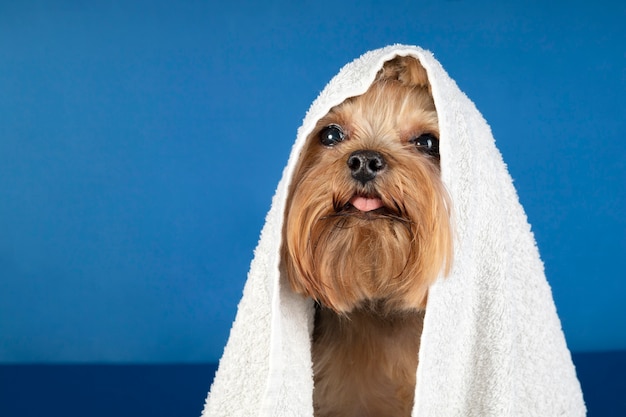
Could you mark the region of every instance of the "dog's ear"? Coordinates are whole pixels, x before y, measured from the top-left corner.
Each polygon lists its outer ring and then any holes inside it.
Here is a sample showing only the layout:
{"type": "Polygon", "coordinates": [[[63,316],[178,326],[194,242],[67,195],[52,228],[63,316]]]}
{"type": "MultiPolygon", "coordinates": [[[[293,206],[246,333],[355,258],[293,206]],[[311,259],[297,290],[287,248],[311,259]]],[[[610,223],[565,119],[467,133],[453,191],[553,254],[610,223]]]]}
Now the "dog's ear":
{"type": "Polygon", "coordinates": [[[425,87],[431,90],[426,71],[416,58],[410,57],[398,56],[384,63],[383,67],[378,73],[376,77],[376,81],[383,80],[395,80],[400,81],[403,85],[425,87]]]}

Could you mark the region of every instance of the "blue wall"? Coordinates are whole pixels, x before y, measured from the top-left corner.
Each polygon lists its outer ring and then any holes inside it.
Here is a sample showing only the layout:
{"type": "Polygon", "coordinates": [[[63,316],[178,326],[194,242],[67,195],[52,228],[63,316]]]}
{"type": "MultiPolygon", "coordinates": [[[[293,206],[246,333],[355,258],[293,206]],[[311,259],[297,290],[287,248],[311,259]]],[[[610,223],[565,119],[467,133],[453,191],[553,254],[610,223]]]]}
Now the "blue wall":
{"type": "Polygon", "coordinates": [[[80,2],[0,1],[0,363],[115,362],[215,362],[221,355],[262,223],[297,129],[311,101],[341,66],[367,50],[397,42],[417,44],[430,49],[490,122],[536,234],[570,347],[576,351],[626,349],[626,219],[625,66],[626,8],[615,1],[580,2],[440,1],[263,2],[80,2]]]}

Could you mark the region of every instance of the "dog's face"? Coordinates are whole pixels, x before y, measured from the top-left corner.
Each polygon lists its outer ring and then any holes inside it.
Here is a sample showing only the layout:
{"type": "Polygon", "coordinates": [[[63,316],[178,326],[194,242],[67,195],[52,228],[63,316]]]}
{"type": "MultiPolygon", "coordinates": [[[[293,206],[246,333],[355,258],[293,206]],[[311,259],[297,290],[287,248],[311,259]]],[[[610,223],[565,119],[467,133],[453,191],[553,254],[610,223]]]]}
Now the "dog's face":
{"type": "Polygon", "coordinates": [[[437,113],[431,96],[425,71],[416,59],[399,57],[386,63],[366,93],[346,100],[321,119],[307,139],[296,168],[288,196],[283,235],[282,264],[293,289],[340,313],[368,304],[383,305],[386,310],[418,309],[424,307],[428,288],[442,271],[447,271],[452,250],[448,197],[440,179],[438,145],[439,141],[437,113]]]}

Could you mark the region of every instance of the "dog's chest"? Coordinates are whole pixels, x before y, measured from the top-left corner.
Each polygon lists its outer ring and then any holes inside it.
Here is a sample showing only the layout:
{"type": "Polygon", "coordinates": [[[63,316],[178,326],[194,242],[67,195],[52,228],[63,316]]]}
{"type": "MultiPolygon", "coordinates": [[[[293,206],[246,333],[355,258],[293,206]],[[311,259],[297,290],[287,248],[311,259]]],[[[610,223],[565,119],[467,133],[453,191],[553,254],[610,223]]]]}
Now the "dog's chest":
{"type": "Polygon", "coordinates": [[[368,312],[351,313],[349,317],[340,317],[331,311],[323,309],[317,313],[313,345],[313,356],[315,380],[314,400],[317,417],[334,415],[349,416],[410,416],[413,403],[420,337],[423,319],[423,314],[418,312],[405,314],[392,318],[381,318],[368,312]]]}

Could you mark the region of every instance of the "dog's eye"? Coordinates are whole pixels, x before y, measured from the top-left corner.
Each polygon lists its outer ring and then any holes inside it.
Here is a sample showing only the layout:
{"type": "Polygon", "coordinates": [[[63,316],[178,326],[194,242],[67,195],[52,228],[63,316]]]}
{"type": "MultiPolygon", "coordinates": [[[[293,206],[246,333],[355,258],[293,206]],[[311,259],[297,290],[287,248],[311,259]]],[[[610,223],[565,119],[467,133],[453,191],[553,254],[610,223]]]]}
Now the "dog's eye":
{"type": "Polygon", "coordinates": [[[340,126],[334,125],[330,125],[325,127],[321,130],[319,134],[320,142],[325,146],[333,146],[340,142],[344,140],[344,133],[340,126]]]}
{"type": "Polygon", "coordinates": [[[409,141],[414,144],[417,149],[422,152],[432,156],[439,156],[439,139],[432,134],[426,133],[414,138],[409,141]]]}

